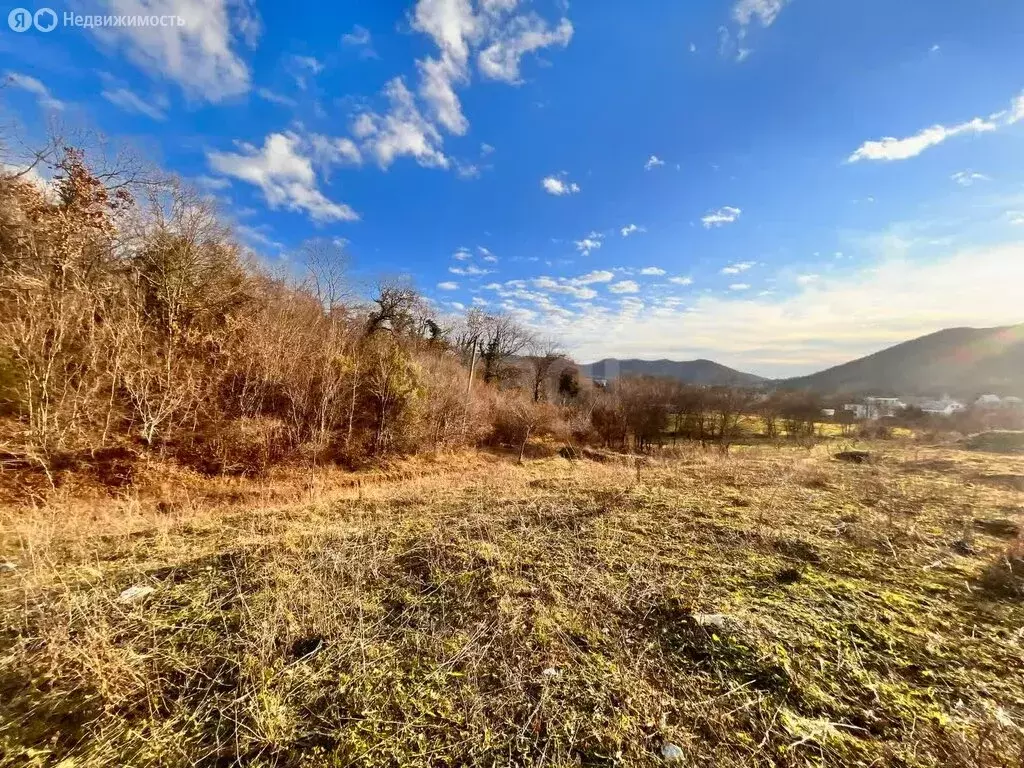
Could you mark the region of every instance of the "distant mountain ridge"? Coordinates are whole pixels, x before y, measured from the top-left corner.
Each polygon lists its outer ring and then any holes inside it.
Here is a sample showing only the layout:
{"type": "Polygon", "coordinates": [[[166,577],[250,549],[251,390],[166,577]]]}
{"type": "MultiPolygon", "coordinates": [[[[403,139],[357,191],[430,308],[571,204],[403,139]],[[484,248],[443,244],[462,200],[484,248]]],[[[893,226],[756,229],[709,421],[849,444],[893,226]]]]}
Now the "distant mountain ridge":
{"type": "Polygon", "coordinates": [[[612,379],[627,375],[647,375],[667,377],[691,384],[774,388],[812,391],[823,395],[854,394],[885,396],[951,395],[965,397],[987,394],[1024,396],[1024,324],[988,328],[950,328],[907,341],[866,356],[805,376],[774,380],[733,369],[710,360],[702,359],[688,361],[623,359],[607,358],[579,368],[582,375],[597,379],[612,379]]]}
{"type": "Polygon", "coordinates": [[[1024,324],[979,329],[962,327],[943,330],[901,343],[864,357],[810,375],[777,381],[779,388],[808,390],[823,394],[859,393],[883,396],[948,394],[968,397],[979,394],[1024,395],[1024,324]]]}
{"type": "Polygon", "coordinates": [[[770,381],[762,377],[733,369],[710,360],[702,359],[687,361],[623,359],[607,358],[591,364],[578,366],[582,375],[597,379],[610,379],[631,375],[646,375],[672,378],[690,384],[699,384],[711,386],[758,386],[770,381]]]}

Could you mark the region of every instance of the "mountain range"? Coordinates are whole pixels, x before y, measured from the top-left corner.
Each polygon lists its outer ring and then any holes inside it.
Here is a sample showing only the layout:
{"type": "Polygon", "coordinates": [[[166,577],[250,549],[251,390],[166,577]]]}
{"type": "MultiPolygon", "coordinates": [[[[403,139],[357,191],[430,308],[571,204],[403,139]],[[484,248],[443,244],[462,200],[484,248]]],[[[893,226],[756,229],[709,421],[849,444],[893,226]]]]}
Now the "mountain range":
{"type": "Polygon", "coordinates": [[[762,377],[736,370],[710,360],[702,359],[687,361],[623,359],[607,358],[591,364],[579,366],[581,375],[592,378],[610,380],[622,376],[643,375],[673,378],[687,383],[714,386],[740,386],[744,387],[759,386],[769,381],[762,377]]]}
{"type": "Polygon", "coordinates": [[[969,397],[984,393],[1003,395],[1024,395],[1024,324],[991,328],[951,328],[923,336],[811,375],[775,380],[736,370],[709,360],[678,361],[662,360],[651,361],[606,359],[580,367],[581,374],[597,379],[611,379],[624,375],[651,375],[671,377],[687,383],[708,385],[755,386],[811,391],[826,395],[843,393],[885,396],[947,394],[969,397]]]}

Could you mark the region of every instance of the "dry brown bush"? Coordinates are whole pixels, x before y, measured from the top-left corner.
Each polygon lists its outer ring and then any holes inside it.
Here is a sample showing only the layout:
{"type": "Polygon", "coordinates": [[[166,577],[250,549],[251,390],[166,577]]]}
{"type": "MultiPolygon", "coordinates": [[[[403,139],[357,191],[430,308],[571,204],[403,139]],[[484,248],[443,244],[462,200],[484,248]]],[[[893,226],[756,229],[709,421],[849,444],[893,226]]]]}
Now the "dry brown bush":
{"type": "MultiPolygon", "coordinates": [[[[457,328],[448,327],[408,284],[383,282],[369,302],[359,300],[345,282],[345,254],[328,241],[311,241],[298,251],[307,273],[293,277],[271,276],[249,257],[207,199],[174,180],[133,188],[123,179],[93,174],[80,151],[65,149],[56,156],[56,182],[48,192],[25,177],[0,175],[0,410],[10,421],[8,449],[14,460],[41,468],[54,486],[68,455],[134,442],[144,451],[175,458],[206,473],[261,474],[276,462],[291,459],[317,464],[334,460],[351,466],[417,452],[450,450],[491,439],[496,431],[514,433],[516,442],[564,428],[557,411],[545,404],[529,405],[519,393],[514,357],[531,343],[531,335],[509,317],[472,311],[457,328]]],[[[522,382],[536,401],[544,398],[557,354],[545,347],[540,372],[522,382]]]]}

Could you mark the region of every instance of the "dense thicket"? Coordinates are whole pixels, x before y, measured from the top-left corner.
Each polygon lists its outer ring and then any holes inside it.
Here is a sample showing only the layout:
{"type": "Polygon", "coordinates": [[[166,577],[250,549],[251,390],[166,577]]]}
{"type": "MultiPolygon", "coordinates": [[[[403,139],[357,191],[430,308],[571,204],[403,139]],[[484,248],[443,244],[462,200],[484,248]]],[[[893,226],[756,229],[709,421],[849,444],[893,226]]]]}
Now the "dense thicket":
{"type": "Polygon", "coordinates": [[[255,472],[286,456],[351,464],[395,454],[476,444],[486,439],[521,444],[528,436],[567,430],[567,397],[558,384],[570,369],[553,349],[542,348],[510,317],[473,311],[464,318],[442,318],[409,287],[399,284],[380,285],[367,300],[354,295],[346,287],[343,254],[328,241],[313,241],[300,248],[301,276],[274,276],[247,254],[207,200],[174,181],[133,188],[92,172],[79,152],[65,148],[55,161],[53,181],[43,186],[25,174],[0,175],[0,406],[5,416],[6,454],[27,457],[46,468],[68,454],[134,443],[144,449],[173,456],[203,470],[255,472]]]}

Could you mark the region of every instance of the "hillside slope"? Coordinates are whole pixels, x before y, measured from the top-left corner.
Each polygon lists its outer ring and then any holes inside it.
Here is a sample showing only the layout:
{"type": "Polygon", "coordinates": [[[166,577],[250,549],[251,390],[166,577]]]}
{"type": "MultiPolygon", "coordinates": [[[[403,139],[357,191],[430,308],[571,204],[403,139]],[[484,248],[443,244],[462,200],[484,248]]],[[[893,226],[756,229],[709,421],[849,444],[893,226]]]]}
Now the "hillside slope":
{"type": "Polygon", "coordinates": [[[628,375],[647,375],[673,378],[688,384],[743,386],[755,386],[768,381],[762,377],[739,371],[709,360],[673,361],[664,359],[652,361],[633,359],[622,360],[611,358],[607,358],[591,364],[580,366],[580,373],[585,376],[601,379],[612,379],[628,375]]]}
{"type": "Polygon", "coordinates": [[[845,392],[881,395],[935,395],[946,393],[968,397],[989,392],[1001,395],[1024,395],[1024,324],[993,328],[955,328],[943,330],[902,343],[867,356],[811,375],[782,380],[780,386],[791,389],[806,389],[825,394],[845,392]]]}

